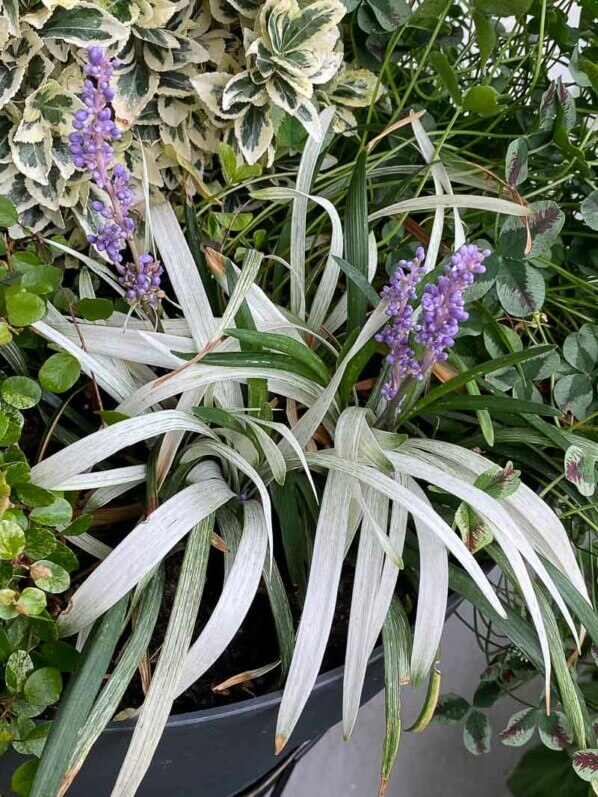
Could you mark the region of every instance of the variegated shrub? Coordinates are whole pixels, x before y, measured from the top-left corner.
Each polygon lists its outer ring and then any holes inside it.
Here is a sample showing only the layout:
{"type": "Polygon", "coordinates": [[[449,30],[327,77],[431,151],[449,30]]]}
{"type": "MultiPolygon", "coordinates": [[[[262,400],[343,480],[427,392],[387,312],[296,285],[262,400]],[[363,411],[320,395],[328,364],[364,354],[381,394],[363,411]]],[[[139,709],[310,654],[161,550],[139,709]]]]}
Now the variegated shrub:
{"type": "Polygon", "coordinates": [[[346,9],[339,0],[298,3],[294,0],[128,0],[116,3],[46,0],[2,0],[0,6],[0,193],[13,201],[24,225],[37,232],[49,225],[65,227],[65,209],[85,206],[89,190],[88,180],[74,168],[65,141],[74,112],[78,109],[85,47],[97,43],[122,60],[115,80],[117,122],[124,133],[119,147],[121,156],[139,180],[145,171],[152,186],[174,189],[184,174],[191,174],[198,185],[221,140],[233,145],[250,164],[266,155],[271,162],[276,152],[276,128],[288,113],[298,119],[310,132],[318,133],[318,107],[333,103],[343,107],[342,124],[351,126],[350,107],[369,104],[374,92],[375,76],[364,70],[351,70],[344,62],[340,24],[346,9]]]}

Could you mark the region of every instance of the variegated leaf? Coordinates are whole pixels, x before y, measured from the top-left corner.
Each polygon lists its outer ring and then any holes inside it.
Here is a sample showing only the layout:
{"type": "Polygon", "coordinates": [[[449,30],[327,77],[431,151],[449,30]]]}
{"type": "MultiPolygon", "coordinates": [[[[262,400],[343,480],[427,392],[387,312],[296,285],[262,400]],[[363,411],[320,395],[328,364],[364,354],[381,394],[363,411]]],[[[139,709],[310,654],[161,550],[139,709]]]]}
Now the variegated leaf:
{"type": "Polygon", "coordinates": [[[3,64],[0,64],[0,108],[2,108],[5,104],[11,100],[19,89],[25,73],[25,67],[9,68],[3,64]]]}
{"type": "Polygon", "coordinates": [[[598,749],[585,749],[574,753],[572,757],[573,768],[578,776],[583,780],[589,782],[598,780],[598,749]]]}
{"type": "Polygon", "coordinates": [[[119,123],[125,123],[127,127],[133,124],[138,116],[156,92],[159,82],[159,76],[150,72],[143,63],[135,63],[130,67],[116,71],[114,85],[116,92],[113,105],[119,123]]]}
{"type": "Polygon", "coordinates": [[[517,138],[509,144],[507,151],[505,169],[507,181],[511,186],[515,186],[523,182],[527,179],[528,171],[527,157],[528,149],[525,138],[517,138]]]}
{"type": "Polygon", "coordinates": [[[433,721],[443,725],[452,725],[462,720],[470,709],[469,702],[462,697],[454,693],[447,693],[439,698],[434,714],[433,721]]]}
{"type": "Polygon", "coordinates": [[[244,71],[229,79],[224,88],[221,101],[221,110],[228,112],[232,110],[235,106],[257,102],[260,94],[263,93],[262,87],[254,82],[249,71],[244,71]]]}
{"type": "Polygon", "coordinates": [[[329,95],[332,102],[351,107],[364,107],[370,105],[374,97],[378,80],[377,76],[368,70],[362,69],[356,70],[348,70],[340,74],[335,84],[332,93],[329,95]]]}
{"type": "Polygon", "coordinates": [[[23,175],[43,185],[47,185],[48,180],[47,176],[50,170],[52,164],[51,157],[51,135],[46,135],[43,140],[33,143],[16,142],[13,138],[10,144],[13,158],[16,166],[23,175]]]}
{"type": "Polygon", "coordinates": [[[56,7],[52,15],[44,25],[40,32],[43,37],[49,39],[56,39],[83,47],[94,43],[106,46],[119,41],[123,42],[129,37],[129,29],[110,14],[97,5],[87,2],[78,2],[73,8],[56,7]]]}
{"type": "Polygon", "coordinates": [[[596,467],[597,463],[594,457],[576,445],[571,445],[565,453],[565,458],[564,463],[566,479],[574,484],[582,495],[587,496],[593,495],[596,487],[596,467]]]}
{"type": "Polygon", "coordinates": [[[313,137],[316,142],[322,141],[322,133],[319,116],[315,107],[311,101],[308,100],[301,103],[297,108],[294,115],[301,123],[309,135],[313,137]]]}
{"type": "Polygon", "coordinates": [[[544,712],[540,712],[538,718],[538,728],[540,737],[544,745],[550,749],[555,750],[564,750],[573,742],[573,733],[568,718],[563,712],[558,711],[554,711],[547,716],[544,712]]]}
{"type": "Polygon", "coordinates": [[[285,28],[280,44],[280,49],[287,52],[300,48],[307,48],[314,37],[336,26],[342,19],[346,12],[345,6],[338,0],[317,0],[306,5],[300,14],[289,21],[285,28]]]}
{"type": "Polygon", "coordinates": [[[521,746],[527,743],[531,738],[534,732],[536,724],[537,709],[529,708],[516,713],[510,718],[506,727],[499,735],[500,741],[507,746],[521,746]]]}
{"type": "Polygon", "coordinates": [[[273,127],[267,109],[251,106],[243,116],[235,120],[235,134],[242,153],[249,164],[253,164],[265,153],[273,138],[273,127]]]}
{"type": "Polygon", "coordinates": [[[490,752],[492,730],[487,715],[478,709],[473,709],[468,716],[463,731],[463,738],[466,749],[474,755],[481,755],[490,752]]]}

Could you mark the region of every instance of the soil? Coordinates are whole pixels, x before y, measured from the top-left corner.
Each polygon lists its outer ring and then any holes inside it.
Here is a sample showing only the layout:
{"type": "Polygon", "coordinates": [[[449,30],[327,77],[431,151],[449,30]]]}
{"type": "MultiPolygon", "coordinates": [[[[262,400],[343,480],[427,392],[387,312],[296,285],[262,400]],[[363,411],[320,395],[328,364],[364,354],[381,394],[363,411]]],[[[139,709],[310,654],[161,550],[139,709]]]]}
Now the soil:
{"type": "MultiPolygon", "coordinates": [[[[213,691],[213,687],[233,676],[248,670],[256,669],[276,660],[279,656],[275,628],[266,591],[261,586],[240,629],[229,646],[207,673],[174,702],[173,713],[177,714],[222,706],[280,689],[280,668],[276,668],[265,675],[220,692],[213,691]]],[[[343,664],[347,635],[352,583],[352,569],[348,565],[342,577],[333,624],[322,667],[323,672],[343,664]]],[[[152,661],[156,660],[167,628],[169,613],[174,598],[182,554],[175,554],[167,560],[163,604],[149,649],[152,661]]],[[[221,593],[222,575],[222,561],[213,551],[193,638],[196,639],[210,616],[221,593]]],[[[138,672],[123,697],[120,709],[138,707],[143,701],[143,693],[138,672]]],[[[298,607],[291,604],[297,624],[299,614],[298,607]]]]}

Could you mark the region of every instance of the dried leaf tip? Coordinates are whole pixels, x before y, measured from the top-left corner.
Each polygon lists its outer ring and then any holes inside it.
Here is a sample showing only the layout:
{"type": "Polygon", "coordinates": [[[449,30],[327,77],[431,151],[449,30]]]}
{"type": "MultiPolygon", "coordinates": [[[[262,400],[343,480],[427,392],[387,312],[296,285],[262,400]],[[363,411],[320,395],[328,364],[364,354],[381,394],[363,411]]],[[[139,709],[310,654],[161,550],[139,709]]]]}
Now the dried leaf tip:
{"type": "Polygon", "coordinates": [[[281,734],[277,734],[275,738],[275,755],[279,755],[285,746],[287,742],[287,738],[281,734]]]}
{"type": "Polygon", "coordinates": [[[216,250],[209,247],[205,247],[204,252],[208,267],[215,276],[222,277],[225,275],[225,263],[224,256],[216,250]]]}

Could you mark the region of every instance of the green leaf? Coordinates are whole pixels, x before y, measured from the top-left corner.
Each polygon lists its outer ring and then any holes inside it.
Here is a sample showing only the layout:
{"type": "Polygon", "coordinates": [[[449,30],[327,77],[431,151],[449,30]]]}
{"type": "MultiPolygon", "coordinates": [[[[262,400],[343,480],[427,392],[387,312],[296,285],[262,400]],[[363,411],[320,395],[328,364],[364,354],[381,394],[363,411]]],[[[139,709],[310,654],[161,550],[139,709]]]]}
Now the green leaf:
{"type": "Polygon", "coordinates": [[[437,413],[449,410],[471,410],[486,409],[490,411],[508,413],[545,415],[554,417],[561,414],[555,408],[536,402],[500,396],[470,396],[460,395],[441,400],[428,407],[427,411],[437,413]]]}
{"type": "Polygon", "coordinates": [[[91,321],[104,320],[110,318],[114,311],[113,304],[110,300],[99,298],[83,298],[78,301],[75,306],[80,315],[87,320],[91,321]]]}
{"type": "Polygon", "coordinates": [[[538,311],[544,302],[545,294],[545,282],[539,271],[527,263],[504,258],[501,261],[501,266],[498,274],[496,286],[499,299],[504,310],[511,315],[519,317],[524,317],[538,311]]]}
{"type": "MultiPolygon", "coordinates": [[[[347,195],[344,223],[345,239],[345,254],[347,262],[367,280],[368,260],[368,204],[366,186],[366,174],[367,152],[361,152],[354,167],[347,195]]],[[[365,322],[367,305],[366,300],[366,295],[354,281],[350,280],[347,285],[347,331],[350,332],[355,329],[361,329],[365,322]]]]}
{"type": "Polygon", "coordinates": [[[574,752],[572,756],[572,762],[575,773],[583,780],[588,782],[598,780],[598,749],[587,749],[574,752]]]}
{"type": "Polygon", "coordinates": [[[504,17],[513,15],[518,16],[527,13],[532,4],[532,0],[474,0],[474,4],[475,8],[484,13],[494,16],[504,17]]]}
{"type": "Polygon", "coordinates": [[[379,304],[380,296],[376,292],[362,272],[357,269],[341,257],[334,256],[334,259],[345,274],[359,289],[365,296],[374,309],[379,304]]]}
{"type": "Polygon", "coordinates": [[[581,213],[585,223],[593,230],[598,230],[598,190],[594,190],[582,201],[580,207],[581,213]]]}
{"type": "Polygon", "coordinates": [[[6,300],[9,322],[13,325],[18,327],[27,326],[43,318],[46,309],[44,301],[37,295],[24,291],[16,294],[7,295],[6,300]]]}
{"type": "Polygon", "coordinates": [[[536,727],[536,723],[537,709],[529,708],[520,711],[514,714],[509,720],[505,729],[499,733],[499,738],[502,743],[508,746],[518,747],[527,743],[532,737],[536,727]]]}
{"type": "Polygon", "coordinates": [[[93,522],[93,515],[81,515],[66,528],[61,532],[65,537],[77,536],[87,531],[91,526],[93,522]]]}
{"type": "Polygon", "coordinates": [[[429,391],[427,395],[420,399],[413,410],[407,415],[411,416],[416,413],[420,413],[424,408],[461,387],[471,380],[523,362],[527,360],[553,350],[553,346],[544,346],[525,351],[511,353],[479,364],[456,376],[439,386],[429,391]]]}
{"type": "Polygon", "coordinates": [[[548,715],[544,712],[539,712],[538,717],[538,728],[541,740],[546,747],[552,750],[564,750],[573,742],[573,733],[568,719],[564,713],[559,711],[554,711],[548,715]]]}
{"type": "Polygon", "coordinates": [[[515,186],[526,181],[528,174],[528,164],[527,160],[528,148],[525,138],[518,138],[510,142],[507,151],[505,165],[505,172],[507,181],[511,186],[515,186]]]}
{"type": "Polygon", "coordinates": [[[66,499],[59,497],[55,497],[53,503],[48,506],[37,507],[31,511],[30,518],[41,525],[58,526],[69,524],[72,518],[72,507],[66,499]]]}
{"type": "Polygon", "coordinates": [[[591,324],[586,324],[577,332],[572,333],[566,337],[563,346],[563,354],[568,363],[579,371],[590,374],[598,359],[598,339],[591,324]]]}
{"type": "Polygon", "coordinates": [[[39,763],[38,759],[31,759],[19,765],[12,775],[11,782],[11,790],[22,797],[28,797],[32,786],[39,763]]]}
{"type": "Polygon", "coordinates": [[[568,754],[564,752],[555,752],[539,746],[528,751],[522,756],[507,783],[513,797],[588,797],[588,789],[574,774],[568,754]]]}
{"type": "Polygon", "coordinates": [[[265,153],[273,138],[273,129],[270,117],[263,109],[257,106],[250,106],[244,114],[235,120],[235,134],[241,150],[248,163],[253,164],[265,153]]]}
{"type": "Polygon", "coordinates": [[[286,370],[313,381],[315,377],[313,370],[294,358],[287,355],[268,352],[223,352],[221,353],[209,353],[202,358],[202,363],[212,365],[219,365],[229,367],[250,367],[286,370]]]}
{"type": "Polygon", "coordinates": [[[11,560],[21,554],[25,547],[25,534],[18,524],[10,520],[0,520],[0,559],[7,560],[11,560]]]}
{"type": "Polygon", "coordinates": [[[480,54],[481,67],[484,67],[496,44],[497,39],[495,25],[481,12],[474,10],[472,15],[475,27],[477,41],[480,54]]]}
{"type": "Polygon", "coordinates": [[[433,721],[443,725],[452,725],[457,723],[463,719],[469,710],[469,702],[462,697],[454,693],[448,693],[440,697],[434,714],[433,721]]]}
{"type": "Polygon", "coordinates": [[[26,587],[20,595],[15,607],[16,611],[25,616],[35,616],[40,614],[46,607],[46,596],[42,590],[31,587],[26,587]]]}
{"type": "Polygon", "coordinates": [[[29,269],[24,273],[21,282],[21,286],[31,293],[38,295],[43,295],[51,292],[57,290],[62,281],[63,274],[61,270],[54,266],[41,264],[39,267],[29,269]]]}
{"type": "Polygon", "coordinates": [[[438,74],[442,82],[448,91],[455,104],[460,107],[462,103],[462,97],[459,85],[453,68],[444,53],[438,50],[430,55],[429,60],[432,66],[438,74]]]}
{"type": "Polygon", "coordinates": [[[490,116],[495,114],[498,110],[498,95],[495,89],[490,86],[471,86],[466,93],[463,102],[463,109],[484,116],[490,116]]]}
{"type": "Polygon", "coordinates": [[[30,408],[36,405],[39,401],[41,397],[41,390],[38,384],[33,380],[24,376],[13,376],[7,378],[2,384],[0,388],[0,394],[3,400],[14,408],[21,410],[30,408]]]}
{"type": "Polygon", "coordinates": [[[5,676],[5,681],[7,689],[14,694],[21,692],[27,679],[34,668],[32,660],[28,653],[24,650],[16,650],[9,658],[6,665],[5,676]]]}
{"type": "Polygon", "coordinates": [[[30,574],[36,585],[47,592],[58,594],[67,590],[70,585],[70,578],[68,573],[64,568],[52,561],[48,560],[39,560],[32,565],[30,569],[30,574]]]}
{"type": "Polygon", "coordinates": [[[487,715],[483,712],[477,709],[472,709],[466,720],[463,731],[463,738],[465,746],[469,752],[476,756],[490,752],[492,730],[487,715]]]}
{"type": "Polygon", "coordinates": [[[28,482],[16,484],[14,488],[16,491],[20,501],[26,505],[32,507],[45,507],[50,505],[54,502],[55,498],[54,494],[50,491],[28,482]]]}
{"type": "Polygon", "coordinates": [[[0,346],[4,346],[11,342],[12,338],[12,334],[7,323],[4,321],[0,321],[0,346]]]}
{"type": "Polygon", "coordinates": [[[51,641],[45,642],[41,645],[40,650],[41,654],[49,665],[63,672],[74,672],[80,655],[74,646],[66,642],[60,641],[51,641]]]}
{"type": "Polygon", "coordinates": [[[24,686],[24,694],[26,699],[31,703],[35,705],[51,705],[58,701],[62,690],[62,677],[57,669],[50,667],[43,667],[33,672],[27,680],[24,686]]]}
{"type": "Polygon", "coordinates": [[[368,5],[375,17],[378,23],[383,30],[391,32],[407,23],[411,14],[411,10],[406,0],[368,0],[368,5]]]}
{"type": "Polygon", "coordinates": [[[113,655],[122,628],[127,606],[127,598],[121,600],[96,622],[84,646],[77,669],[70,678],[62,698],[46,744],[43,756],[30,793],[31,797],[46,797],[51,794],[57,794],[68,766],[78,738],[91,710],[113,655]]]}
{"type": "Polygon", "coordinates": [[[557,404],[564,413],[570,413],[575,417],[579,419],[583,419],[588,411],[593,397],[593,389],[591,380],[586,374],[575,373],[577,374],[568,375],[561,377],[556,383],[554,389],[554,397],[557,404]]]}
{"type": "Polygon", "coordinates": [[[0,196],[0,227],[4,227],[6,228],[12,226],[18,222],[18,214],[14,205],[8,197],[0,196]]]}
{"type": "Polygon", "coordinates": [[[234,180],[235,174],[237,167],[237,157],[233,148],[229,145],[223,142],[218,145],[218,154],[221,168],[227,183],[231,184],[234,180]]]}
{"type": "Polygon", "coordinates": [[[78,361],[73,356],[66,352],[60,352],[50,356],[41,367],[38,375],[42,387],[50,392],[61,393],[70,389],[78,381],[81,371],[81,367],[78,361]]]}
{"type": "Polygon", "coordinates": [[[54,550],[57,541],[53,532],[49,530],[31,524],[26,531],[26,537],[25,554],[30,560],[35,561],[40,559],[44,559],[54,550]]]}

